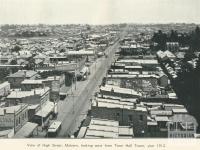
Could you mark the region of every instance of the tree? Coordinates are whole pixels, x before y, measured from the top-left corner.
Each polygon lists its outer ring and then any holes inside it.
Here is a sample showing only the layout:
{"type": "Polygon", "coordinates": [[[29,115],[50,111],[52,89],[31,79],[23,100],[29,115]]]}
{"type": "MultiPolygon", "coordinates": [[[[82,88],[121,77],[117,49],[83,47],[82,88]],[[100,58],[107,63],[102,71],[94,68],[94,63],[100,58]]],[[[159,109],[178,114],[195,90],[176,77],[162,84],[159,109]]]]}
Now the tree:
{"type": "Polygon", "coordinates": [[[152,41],[156,42],[157,44],[158,42],[157,50],[165,50],[165,46],[167,41],[167,34],[163,33],[162,34],[162,30],[159,30],[156,34],[155,32],[152,38],[152,41]]]}
{"type": "Polygon", "coordinates": [[[17,65],[17,61],[13,59],[12,61],[11,59],[10,65],[17,65]]]}
{"type": "Polygon", "coordinates": [[[5,68],[1,68],[0,71],[0,79],[1,83],[3,81],[5,81],[5,79],[9,74],[9,70],[8,70],[5,68]]]}
{"type": "Polygon", "coordinates": [[[178,42],[178,35],[177,31],[171,30],[171,33],[169,37],[169,41],[172,42],[178,42]]]}
{"type": "Polygon", "coordinates": [[[200,28],[197,26],[195,30],[191,32],[193,33],[190,34],[190,48],[194,51],[200,51],[200,28]]]}
{"type": "Polygon", "coordinates": [[[200,73],[200,55],[199,53],[198,59],[196,63],[196,70],[199,75],[200,73]]]}
{"type": "Polygon", "coordinates": [[[12,52],[18,52],[22,49],[21,48],[19,45],[15,45],[14,48],[11,49],[12,52]]]}
{"type": "Polygon", "coordinates": [[[185,53],[183,61],[186,62],[191,60],[195,58],[196,57],[192,50],[190,50],[185,53]]]}

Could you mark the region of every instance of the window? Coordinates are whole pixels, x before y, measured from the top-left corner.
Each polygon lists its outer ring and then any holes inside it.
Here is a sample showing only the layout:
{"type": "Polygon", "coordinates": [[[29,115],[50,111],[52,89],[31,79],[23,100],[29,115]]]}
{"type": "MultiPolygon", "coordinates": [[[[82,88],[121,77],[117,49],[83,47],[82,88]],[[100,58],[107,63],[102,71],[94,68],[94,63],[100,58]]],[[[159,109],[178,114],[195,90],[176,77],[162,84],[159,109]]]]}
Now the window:
{"type": "Polygon", "coordinates": [[[128,119],[129,121],[133,121],[133,116],[132,115],[128,115],[128,119]]]}
{"type": "Polygon", "coordinates": [[[16,119],[16,125],[14,126],[18,126],[18,119],[16,119]]]}
{"type": "Polygon", "coordinates": [[[144,117],[143,119],[143,115],[140,115],[140,121],[143,121],[144,117]]]}
{"type": "Polygon", "coordinates": [[[115,116],[117,121],[118,120],[120,119],[120,113],[116,113],[115,116]]]}

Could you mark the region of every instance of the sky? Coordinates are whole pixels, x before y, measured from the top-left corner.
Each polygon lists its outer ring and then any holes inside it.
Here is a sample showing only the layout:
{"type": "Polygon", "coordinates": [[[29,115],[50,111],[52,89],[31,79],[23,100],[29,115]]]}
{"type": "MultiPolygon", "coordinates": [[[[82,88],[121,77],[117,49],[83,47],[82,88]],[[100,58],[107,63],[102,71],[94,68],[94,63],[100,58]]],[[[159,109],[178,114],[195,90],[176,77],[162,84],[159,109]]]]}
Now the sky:
{"type": "Polygon", "coordinates": [[[200,23],[200,0],[0,0],[0,24],[36,24],[40,23],[45,24],[106,24],[129,23],[200,23]]]}

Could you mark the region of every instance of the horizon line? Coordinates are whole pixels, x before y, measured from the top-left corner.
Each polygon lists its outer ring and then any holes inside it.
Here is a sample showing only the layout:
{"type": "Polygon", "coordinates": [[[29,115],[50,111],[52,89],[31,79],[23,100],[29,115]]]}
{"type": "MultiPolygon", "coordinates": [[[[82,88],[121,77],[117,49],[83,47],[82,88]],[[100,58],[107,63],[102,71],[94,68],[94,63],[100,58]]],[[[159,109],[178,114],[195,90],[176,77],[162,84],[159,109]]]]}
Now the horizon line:
{"type": "Polygon", "coordinates": [[[137,22],[133,23],[135,22],[130,23],[122,22],[120,23],[102,23],[100,24],[96,23],[98,24],[92,23],[19,23],[21,24],[17,23],[0,23],[0,26],[7,25],[113,25],[128,24],[126,25],[130,24],[129,25],[133,24],[138,25],[160,25],[164,24],[162,25],[169,24],[185,24],[192,25],[190,24],[200,25],[200,23],[190,22],[156,22],[158,23],[152,22],[148,22],[150,23],[146,22],[145,23],[143,22],[137,22]]]}

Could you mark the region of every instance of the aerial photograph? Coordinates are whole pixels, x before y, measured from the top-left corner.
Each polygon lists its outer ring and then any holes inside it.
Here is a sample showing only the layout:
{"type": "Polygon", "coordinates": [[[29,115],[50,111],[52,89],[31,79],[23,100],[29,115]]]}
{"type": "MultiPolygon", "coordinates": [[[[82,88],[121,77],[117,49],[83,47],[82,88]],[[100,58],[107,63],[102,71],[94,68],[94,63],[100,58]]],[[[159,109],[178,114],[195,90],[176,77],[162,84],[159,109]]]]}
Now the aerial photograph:
{"type": "Polygon", "coordinates": [[[193,139],[200,138],[200,6],[200,0],[0,0],[0,139],[42,139],[52,138],[61,139],[96,139],[103,138],[107,139],[176,138],[188,138],[193,139]]]}

